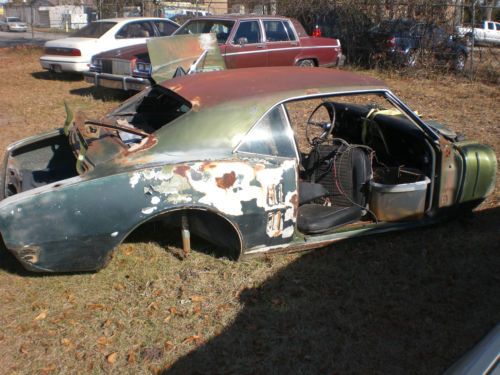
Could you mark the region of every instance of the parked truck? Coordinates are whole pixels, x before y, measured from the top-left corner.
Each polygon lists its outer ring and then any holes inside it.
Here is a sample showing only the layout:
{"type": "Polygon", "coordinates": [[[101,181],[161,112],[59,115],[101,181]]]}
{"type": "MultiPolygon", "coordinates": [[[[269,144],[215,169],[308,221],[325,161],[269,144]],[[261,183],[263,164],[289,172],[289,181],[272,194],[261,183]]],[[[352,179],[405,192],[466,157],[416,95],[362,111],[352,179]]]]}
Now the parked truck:
{"type": "Polygon", "coordinates": [[[500,23],[492,21],[483,21],[482,24],[475,26],[477,27],[463,26],[458,26],[456,30],[458,36],[466,38],[471,44],[473,40],[475,44],[491,44],[500,45],[500,23]]]}

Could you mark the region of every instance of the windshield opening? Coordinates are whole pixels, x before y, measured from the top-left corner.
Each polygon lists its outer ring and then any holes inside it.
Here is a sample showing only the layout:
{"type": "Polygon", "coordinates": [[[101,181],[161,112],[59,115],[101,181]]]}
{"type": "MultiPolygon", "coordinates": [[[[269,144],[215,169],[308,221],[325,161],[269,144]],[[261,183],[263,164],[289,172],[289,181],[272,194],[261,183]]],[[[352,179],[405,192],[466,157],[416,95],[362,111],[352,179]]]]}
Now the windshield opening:
{"type": "Polygon", "coordinates": [[[176,31],[175,35],[191,34],[212,33],[216,34],[218,43],[225,43],[230,34],[235,22],[230,20],[220,20],[201,19],[197,20],[191,20],[187,22],[176,31]]]}
{"type": "Polygon", "coordinates": [[[10,22],[22,22],[20,18],[18,17],[7,17],[7,21],[10,22]]]}
{"type": "Polygon", "coordinates": [[[72,34],[72,37],[95,38],[99,38],[114,26],[117,22],[95,22],[86,26],[72,34]]]}

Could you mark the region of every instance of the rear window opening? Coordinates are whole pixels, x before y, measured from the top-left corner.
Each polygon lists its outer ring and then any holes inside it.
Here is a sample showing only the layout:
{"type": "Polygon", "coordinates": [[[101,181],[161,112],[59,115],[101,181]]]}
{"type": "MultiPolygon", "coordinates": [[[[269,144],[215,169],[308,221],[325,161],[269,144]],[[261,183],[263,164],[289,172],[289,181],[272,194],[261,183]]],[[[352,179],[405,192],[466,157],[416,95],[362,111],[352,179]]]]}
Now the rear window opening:
{"type": "Polygon", "coordinates": [[[113,27],[117,22],[94,22],[80,29],[71,35],[71,37],[92,38],[99,38],[113,27]]]}
{"type": "MultiPolygon", "coordinates": [[[[160,86],[153,86],[128,100],[109,115],[110,119],[115,120],[118,124],[132,127],[145,133],[150,134],[167,125],[190,110],[192,105],[187,101],[173,92],[160,86]]],[[[134,134],[123,131],[119,131],[119,135],[123,142],[127,144],[131,144],[140,142],[144,138],[139,135],[134,134]]]]}

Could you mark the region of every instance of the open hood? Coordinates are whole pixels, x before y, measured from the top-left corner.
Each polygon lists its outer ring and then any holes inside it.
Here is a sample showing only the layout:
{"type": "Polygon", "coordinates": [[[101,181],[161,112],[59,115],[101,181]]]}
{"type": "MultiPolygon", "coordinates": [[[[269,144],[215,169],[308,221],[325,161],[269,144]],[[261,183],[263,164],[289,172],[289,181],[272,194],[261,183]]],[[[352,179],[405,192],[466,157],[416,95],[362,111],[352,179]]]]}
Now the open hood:
{"type": "Polygon", "coordinates": [[[190,74],[198,72],[221,70],[225,70],[225,64],[217,42],[216,34],[208,34],[180,35],[148,39],[147,46],[152,66],[152,77],[156,82],[160,82],[171,79],[174,75],[178,68],[182,68],[184,72],[190,74]]]}

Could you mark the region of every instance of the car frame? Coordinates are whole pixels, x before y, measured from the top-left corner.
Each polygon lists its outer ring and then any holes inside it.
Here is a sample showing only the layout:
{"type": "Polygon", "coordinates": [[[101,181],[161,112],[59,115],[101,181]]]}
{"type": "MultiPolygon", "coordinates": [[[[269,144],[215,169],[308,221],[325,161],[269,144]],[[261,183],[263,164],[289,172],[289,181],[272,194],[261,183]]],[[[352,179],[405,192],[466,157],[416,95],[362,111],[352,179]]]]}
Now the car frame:
{"type": "MultiPolygon", "coordinates": [[[[340,40],[332,38],[312,37],[308,36],[301,24],[293,18],[274,16],[240,15],[214,16],[210,16],[193,18],[185,22],[172,36],[182,35],[191,27],[197,23],[208,23],[213,22],[232,23],[231,27],[227,33],[219,32],[217,36],[221,53],[228,69],[267,66],[320,66],[327,67],[343,65],[344,57],[342,53],[340,40]],[[270,33],[266,28],[267,23],[279,23],[287,26],[283,27],[288,36],[289,40],[275,41],[271,40],[270,33]],[[248,42],[248,38],[241,37],[237,38],[240,28],[253,22],[258,25],[257,30],[259,34],[258,40],[248,42]]],[[[128,91],[139,91],[154,84],[149,53],[146,44],[131,47],[106,51],[93,57],[89,72],[84,73],[85,81],[94,85],[128,91]],[[113,68],[118,64],[125,67],[129,64],[129,68],[117,69],[113,68]]],[[[200,30],[201,33],[209,30],[200,30]]]]}
{"type": "Polygon", "coordinates": [[[114,18],[98,20],[78,30],[69,37],[61,39],[51,40],[45,43],[43,56],[39,59],[42,68],[56,73],[65,72],[73,72],[80,73],[88,70],[92,56],[103,51],[119,47],[125,47],[145,42],[149,38],[169,35],[179,26],[174,22],[163,18],[153,17],[133,17],[131,18],[114,18]],[[161,30],[159,25],[166,30],[161,30]]]}
{"type": "Polygon", "coordinates": [[[103,268],[112,257],[113,250],[141,225],[159,220],[164,232],[182,234],[184,252],[190,251],[190,236],[198,236],[207,240],[225,256],[232,258],[277,251],[294,251],[323,246],[343,239],[429,225],[477,206],[495,187],[497,164],[495,153],[490,147],[466,140],[439,124],[423,120],[410,109],[379,80],[343,71],[321,68],[276,67],[228,70],[178,77],[140,92],[100,119],[92,120],[69,109],[64,128],[16,142],[8,147],[0,177],[0,232],[6,247],[27,269],[47,272],[88,271],[103,268]],[[398,170],[397,182],[376,182],[377,168],[398,170]],[[306,156],[296,139],[299,130],[291,125],[298,123],[312,147],[306,156]],[[374,98],[393,107],[389,110],[371,105],[374,98]],[[399,173],[407,173],[415,182],[399,181],[399,173]],[[308,120],[300,108],[307,106],[308,120]],[[312,136],[308,129],[319,131],[318,136],[312,136]]]}

